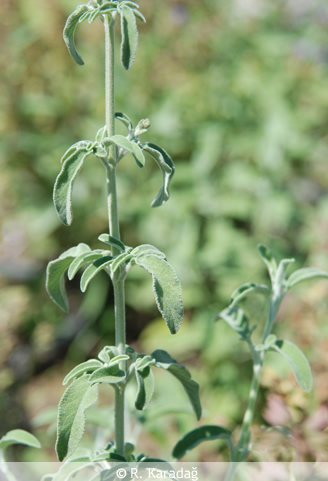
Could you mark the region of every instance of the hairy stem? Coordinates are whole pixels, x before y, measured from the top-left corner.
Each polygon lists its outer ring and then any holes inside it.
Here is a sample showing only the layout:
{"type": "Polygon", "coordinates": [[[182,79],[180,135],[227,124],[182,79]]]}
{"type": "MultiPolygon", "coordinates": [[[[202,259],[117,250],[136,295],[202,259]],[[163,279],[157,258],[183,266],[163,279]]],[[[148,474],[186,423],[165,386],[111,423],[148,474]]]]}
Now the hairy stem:
{"type": "MultiPolygon", "coordinates": [[[[243,461],[246,457],[249,451],[248,446],[250,438],[250,430],[254,415],[258,395],[263,364],[265,353],[265,351],[258,352],[254,349],[254,345],[250,339],[248,343],[252,354],[253,362],[253,375],[247,408],[244,417],[241,432],[237,446],[236,455],[237,461],[243,461]]],[[[262,344],[271,332],[275,318],[282,298],[274,293],[270,299],[267,318],[262,339],[262,344]]]]}
{"type": "MultiPolygon", "coordinates": [[[[105,92],[106,114],[106,124],[107,134],[109,137],[115,134],[115,42],[114,31],[115,23],[110,16],[106,16],[104,25],[105,27],[105,92]]],[[[119,220],[116,187],[116,178],[117,150],[115,145],[112,145],[109,153],[109,162],[106,169],[107,179],[107,195],[109,222],[109,234],[120,239],[119,220]]],[[[120,281],[115,275],[112,279],[114,290],[115,330],[115,344],[121,354],[125,353],[126,336],[125,335],[125,302],[124,281],[120,281]]],[[[124,436],[124,386],[117,386],[115,390],[115,440],[117,453],[124,456],[125,447],[124,436]]],[[[113,246],[112,253],[114,256],[119,254],[119,250],[113,246]]]]}

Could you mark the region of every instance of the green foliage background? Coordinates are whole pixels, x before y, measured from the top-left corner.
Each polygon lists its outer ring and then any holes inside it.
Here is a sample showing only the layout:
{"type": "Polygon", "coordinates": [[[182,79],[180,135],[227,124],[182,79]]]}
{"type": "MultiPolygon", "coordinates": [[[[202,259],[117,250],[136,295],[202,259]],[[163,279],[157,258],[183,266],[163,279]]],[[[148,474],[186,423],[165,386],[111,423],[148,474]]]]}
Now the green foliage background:
{"type": "MultiPolygon", "coordinates": [[[[312,265],[327,270],[328,188],[328,53],[327,38],[328,8],[322,1],[216,0],[139,0],[148,24],[140,26],[140,45],[135,65],[127,74],[117,62],[117,110],[125,112],[136,122],[149,116],[152,126],[146,139],[160,143],[172,156],[177,166],[169,202],[158,210],[149,207],[160,185],[160,173],[150,161],[141,171],[130,158],[120,165],[118,182],[123,241],[128,245],[150,242],[166,253],[182,283],[186,317],[181,332],[171,338],[156,310],[149,281],[137,268],[131,272],[127,287],[128,340],[142,350],[167,349],[190,369],[201,385],[204,413],[202,422],[220,423],[232,429],[240,423],[249,387],[251,363],[236,337],[223,326],[213,324],[213,315],[227,305],[231,292],[245,281],[266,281],[266,273],[255,248],[259,241],[270,246],[278,256],[296,257],[295,267],[312,265]]],[[[103,34],[101,22],[80,25],[76,39],[86,64],[82,69],[73,63],[61,38],[66,17],[77,5],[76,0],[2,0],[0,7],[1,29],[0,174],[0,400],[1,434],[15,427],[30,428],[47,421],[33,421],[35,416],[61,398],[61,379],[75,363],[96,355],[102,346],[113,342],[112,290],[105,276],[95,279],[83,298],[76,282],[68,285],[71,309],[69,315],[62,314],[47,297],[44,286],[46,264],[64,250],[82,241],[99,248],[98,235],[107,230],[103,168],[94,160],[87,162],[76,182],[74,193],[74,221],[71,229],[59,224],[50,196],[61,156],[74,141],[92,138],[104,123],[103,84],[103,34]]],[[[297,290],[282,307],[277,331],[300,345],[312,363],[315,381],[314,393],[305,397],[296,387],[292,375],[273,357],[264,374],[264,389],[258,411],[257,424],[288,424],[299,443],[281,438],[279,433],[255,432],[260,440],[258,455],[278,459],[296,455],[301,459],[324,458],[327,446],[327,299],[328,285],[323,281],[297,290]],[[274,413],[274,419],[264,415],[266,409],[274,413]],[[282,455],[281,443],[286,443],[288,450],[282,455]]],[[[141,446],[164,457],[182,432],[196,425],[191,415],[157,417],[160,395],[143,419],[147,434],[141,436],[141,446]]],[[[163,374],[157,387],[166,407],[183,408],[187,400],[178,391],[175,403],[168,380],[163,374]]],[[[194,452],[199,459],[221,460],[217,445],[210,444],[194,452]]],[[[257,298],[246,306],[260,327],[266,311],[257,298]]],[[[53,430],[39,432],[52,457],[53,430]]]]}

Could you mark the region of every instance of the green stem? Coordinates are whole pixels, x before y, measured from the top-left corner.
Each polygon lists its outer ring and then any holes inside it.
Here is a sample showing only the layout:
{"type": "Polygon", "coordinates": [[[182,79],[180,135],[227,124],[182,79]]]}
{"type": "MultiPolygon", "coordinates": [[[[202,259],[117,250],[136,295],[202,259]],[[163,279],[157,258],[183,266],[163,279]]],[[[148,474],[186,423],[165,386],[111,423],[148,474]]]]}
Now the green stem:
{"type": "MultiPolygon", "coordinates": [[[[257,352],[250,338],[248,342],[252,354],[253,362],[253,375],[247,408],[244,417],[236,452],[237,461],[243,461],[246,457],[248,453],[248,446],[250,438],[250,428],[253,420],[259,389],[265,351],[257,352]]],[[[262,343],[264,343],[265,339],[271,332],[275,318],[281,302],[281,297],[273,294],[270,300],[267,318],[262,339],[262,343]]]]}
{"type": "MultiPolygon", "coordinates": [[[[106,127],[108,137],[115,135],[115,38],[114,33],[115,21],[110,17],[106,15],[104,24],[105,28],[105,93],[106,115],[106,127]]],[[[117,149],[114,144],[110,149],[108,163],[106,170],[107,178],[107,197],[109,221],[109,234],[120,239],[119,219],[118,210],[116,186],[117,149]]],[[[120,281],[116,276],[113,276],[115,321],[115,344],[121,354],[125,353],[126,336],[125,333],[125,302],[124,281],[120,281]]],[[[115,387],[115,440],[117,453],[124,456],[125,451],[124,432],[124,385],[115,387]]],[[[118,249],[113,246],[112,251],[113,256],[120,254],[118,249]]]]}

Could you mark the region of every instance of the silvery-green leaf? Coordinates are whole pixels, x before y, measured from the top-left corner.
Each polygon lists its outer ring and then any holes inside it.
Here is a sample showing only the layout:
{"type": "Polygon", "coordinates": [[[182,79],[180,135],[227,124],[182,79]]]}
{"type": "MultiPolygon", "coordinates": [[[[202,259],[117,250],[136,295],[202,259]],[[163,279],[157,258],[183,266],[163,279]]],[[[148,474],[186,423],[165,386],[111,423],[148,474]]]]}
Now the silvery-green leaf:
{"type": "Polygon", "coordinates": [[[146,23],[146,19],[143,14],[139,11],[135,9],[134,8],[134,13],[135,17],[144,23],[146,23]]]}
{"type": "Polygon", "coordinates": [[[100,12],[105,13],[106,10],[107,12],[107,9],[115,9],[116,11],[118,3],[114,2],[106,2],[102,4],[99,9],[100,12]]]}
{"type": "Polygon", "coordinates": [[[82,292],[85,292],[90,281],[102,270],[111,264],[113,260],[113,256],[103,256],[95,261],[90,265],[88,267],[84,272],[81,278],[80,284],[80,288],[82,292]]]}
{"type": "Polygon", "coordinates": [[[77,146],[76,150],[63,162],[61,170],[57,178],[55,183],[53,197],[55,208],[60,219],[65,225],[70,225],[72,221],[72,200],[71,202],[73,184],[75,179],[83,164],[86,157],[94,152],[89,148],[77,146]]]}
{"type": "Polygon", "coordinates": [[[262,343],[255,346],[255,350],[258,351],[264,351],[270,349],[275,342],[276,342],[277,338],[274,334],[270,334],[265,340],[265,341],[263,345],[262,343]]]}
{"type": "Polygon", "coordinates": [[[172,452],[172,456],[177,459],[182,458],[186,453],[188,451],[194,448],[204,441],[219,439],[224,439],[231,443],[232,441],[231,433],[226,429],[220,426],[212,425],[204,425],[206,426],[201,426],[187,433],[175,446],[172,452]]]}
{"type": "Polygon", "coordinates": [[[271,347],[276,351],[283,355],[287,361],[295,376],[296,380],[302,389],[306,392],[310,392],[312,388],[313,383],[311,369],[309,363],[307,359],[303,353],[296,345],[289,341],[279,339],[274,342],[271,347]]]}
{"type": "Polygon", "coordinates": [[[28,432],[24,430],[20,429],[16,429],[8,432],[0,439],[0,449],[5,450],[9,445],[19,444],[28,446],[36,448],[40,448],[41,446],[37,438],[28,432]]]}
{"type": "Polygon", "coordinates": [[[63,381],[63,385],[67,384],[75,378],[82,376],[85,373],[91,373],[97,369],[98,369],[104,365],[99,361],[95,359],[91,359],[78,365],[71,370],[66,376],[63,381]]]}
{"type": "Polygon", "coordinates": [[[108,234],[101,234],[98,238],[100,241],[106,244],[116,247],[122,251],[124,252],[125,251],[125,247],[124,243],[115,237],[112,236],[108,234]]]}
{"type": "Polygon", "coordinates": [[[109,363],[112,358],[116,356],[120,355],[119,352],[118,348],[115,346],[105,346],[100,352],[98,355],[98,358],[105,363],[109,363]]]}
{"type": "Polygon", "coordinates": [[[102,367],[93,372],[89,379],[89,383],[98,383],[115,384],[121,382],[125,377],[125,372],[118,368],[117,364],[114,365],[102,367]]]}
{"type": "Polygon", "coordinates": [[[85,427],[85,411],[98,400],[98,390],[97,385],[91,385],[88,381],[88,376],[82,376],[74,381],[66,390],[59,404],[58,423],[56,450],[58,458],[61,462],[67,457],[71,456],[79,444],[83,435],[85,427]]]}
{"type": "Polygon", "coordinates": [[[139,7],[139,5],[137,3],[129,1],[124,1],[124,5],[128,6],[134,9],[138,9],[139,7]]]}
{"type": "Polygon", "coordinates": [[[150,244],[143,244],[139,246],[138,246],[131,251],[131,254],[136,257],[140,255],[145,255],[152,254],[162,258],[162,259],[166,259],[166,255],[154,246],[150,244]]]}
{"type": "Polygon", "coordinates": [[[166,202],[169,198],[169,185],[172,178],[174,174],[175,169],[173,161],[169,155],[165,150],[153,143],[146,142],[140,147],[146,152],[154,159],[161,170],[163,178],[163,185],[154,201],[151,203],[152,207],[156,207],[161,205],[166,202]]]}
{"type": "Polygon", "coordinates": [[[80,255],[91,251],[90,247],[82,243],[77,246],[65,252],[57,259],[49,263],[47,267],[46,286],[47,291],[51,299],[60,307],[67,312],[68,308],[67,295],[66,295],[64,275],[69,266],[76,257],[80,255]]]}
{"type": "Polygon", "coordinates": [[[267,285],[251,283],[246,283],[241,286],[235,290],[231,296],[229,304],[232,306],[238,304],[240,301],[251,293],[262,293],[265,295],[269,295],[271,294],[271,290],[267,285]]]}
{"type": "Polygon", "coordinates": [[[138,42],[138,32],[136,24],[136,18],[132,9],[124,5],[120,8],[121,24],[121,34],[122,38],[121,45],[121,61],[123,66],[126,70],[130,69],[135,59],[137,50],[138,42]]]}
{"type": "Polygon", "coordinates": [[[74,36],[75,30],[80,18],[84,13],[88,11],[87,5],[79,5],[67,19],[64,29],[63,36],[66,45],[70,53],[73,58],[79,65],[83,65],[84,63],[83,59],[78,53],[75,46],[74,40],[74,36]]]}
{"type": "Polygon", "coordinates": [[[249,326],[249,321],[243,310],[239,306],[234,305],[229,307],[225,309],[219,313],[216,319],[222,319],[226,322],[244,339],[248,337],[250,333],[249,326]]]}
{"type": "Polygon", "coordinates": [[[72,280],[75,276],[79,269],[86,263],[91,262],[96,260],[104,255],[102,250],[96,250],[82,254],[74,259],[70,266],[68,270],[68,276],[69,280],[72,280]]]}
{"type": "Polygon", "coordinates": [[[145,163],[145,160],[144,155],[141,149],[136,142],[131,141],[129,140],[125,137],[121,135],[115,135],[110,137],[107,139],[119,147],[131,153],[135,159],[139,167],[143,167],[145,163]]]}
{"type": "Polygon", "coordinates": [[[58,471],[54,477],[52,481],[67,481],[70,479],[75,477],[77,473],[86,468],[94,466],[93,462],[87,459],[77,459],[71,460],[61,465],[58,471]]]}
{"type": "Polygon", "coordinates": [[[197,419],[200,419],[202,410],[201,409],[199,394],[199,386],[197,382],[192,379],[189,371],[182,365],[177,363],[177,361],[170,356],[166,351],[159,349],[153,352],[151,356],[155,361],[155,366],[164,369],[168,371],[180,381],[188,396],[190,402],[193,408],[196,415],[197,419]]]}
{"type": "Polygon", "coordinates": [[[106,136],[107,134],[107,130],[105,125],[104,127],[100,128],[97,132],[96,137],[96,141],[100,143],[101,143],[106,136]]]}
{"type": "Polygon", "coordinates": [[[148,405],[152,398],[154,391],[154,377],[150,366],[147,366],[142,369],[135,371],[138,388],[137,394],[135,402],[135,406],[137,410],[144,410],[148,405]]]}
{"type": "Polygon", "coordinates": [[[95,9],[88,18],[88,21],[90,25],[100,14],[99,9],[95,9]]]}
{"type": "Polygon", "coordinates": [[[179,330],[183,316],[183,310],[181,286],[174,270],[169,263],[164,260],[163,258],[156,255],[148,254],[150,255],[140,255],[135,258],[135,263],[146,270],[152,275],[153,283],[153,289],[157,306],[165,321],[171,333],[174,334],[179,330]]]}
{"type": "Polygon", "coordinates": [[[125,264],[133,258],[133,257],[132,253],[126,252],[125,252],[115,257],[111,266],[111,273],[114,274],[122,264],[125,264]]]}
{"type": "Polygon", "coordinates": [[[116,112],[115,115],[115,117],[123,123],[127,128],[129,132],[131,132],[133,131],[133,127],[132,122],[129,117],[125,114],[121,112],[116,112]]]}
{"type": "Polygon", "coordinates": [[[92,10],[88,10],[79,17],[78,23],[81,23],[90,17],[90,14],[91,16],[93,12],[92,10]]]}
{"type": "Polygon", "coordinates": [[[295,259],[291,258],[292,259],[285,259],[281,260],[278,266],[276,273],[276,283],[277,283],[283,286],[285,282],[286,274],[287,271],[290,265],[295,262],[295,259]]]}
{"type": "Polygon", "coordinates": [[[126,354],[120,354],[114,357],[110,360],[109,365],[112,366],[116,365],[123,361],[127,361],[131,358],[126,354]]]}
{"type": "Polygon", "coordinates": [[[143,369],[151,364],[154,364],[154,359],[149,355],[144,355],[143,357],[139,357],[137,360],[135,367],[136,370],[143,370],[143,369]]]}
{"type": "Polygon", "coordinates": [[[277,269],[277,263],[270,249],[266,246],[262,244],[258,244],[258,250],[263,260],[267,266],[270,276],[270,277],[272,281],[274,280],[277,269]]]}
{"type": "Polygon", "coordinates": [[[326,278],[328,277],[328,273],[322,270],[315,268],[302,268],[292,273],[289,277],[287,283],[288,289],[289,289],[300,283],[311,279],[318,278],[326,278]]]}

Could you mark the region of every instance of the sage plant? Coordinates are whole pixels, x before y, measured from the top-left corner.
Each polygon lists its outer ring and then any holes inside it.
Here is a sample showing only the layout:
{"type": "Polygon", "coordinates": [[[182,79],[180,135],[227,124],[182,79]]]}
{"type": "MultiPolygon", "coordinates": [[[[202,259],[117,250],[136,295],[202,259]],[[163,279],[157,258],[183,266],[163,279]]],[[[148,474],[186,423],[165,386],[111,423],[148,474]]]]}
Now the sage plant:
{"type": "Polygon", "coordinates": [[[72,190],[75,179],[88,157],[95,156],[104,167],[104,177],[107,187],[108,232],[100,234],[98,238],[103,247],[92,248],[82,242],[66,251],[48,264],[46,285],[50,298],[65,311],[69,310],[65,285],[65,275],[71,280],[82,270],[80,288],[83,293],[94,277],[101,271],[105,272],[113,283],[115,320],[115,344],[104,347],[96,359],[90,359],[75,367],[65,378],[63,384],[69,384],[59,404],[58,425],[56,449],[59,460],[74,460],[74,454],[81,441],[85,427],[85,411],[97,401],[99,384],[106,384],[115,390],[115,428],[114,437],[97,455],[90,453],[89,460],[105,460],[124,461],[149,459],[144,455],[137,455],[125,438],[125,392],[127,384],[135,378],[137,384],[135,403],[136,410],[144,410],[151,400],[154,389],[153,368],[160,368],[168,371],[181,382],[188,396],[197,418],[201,416],[198,385],[191,377],[190,373],[164,350],[157,349],[149,355],[137,353],[132,347],[126,345],[125,298],[125,281],[129,271],[135,265],[146,270],[152,277],[152,285],[157,306],[171,333],[175,334],[179,330],[183,315],[183,308],[180,283],[173,268],[167,261],[165,255],[154,246],[147,244],[132,247],[125,245],[121,239],[116,184],[117,167],[128,153],[140,168],[144,168],[146,155],[156,162],[162,174],[162,185],[151,207],[159,207],[169,199],[169,185],[174,173],[174,164],[169,154],[161,147],[151,142],[144,142],[139,138],[151,127],[148,119],[139,120],[135,128],[127,114],[115,111],[115,27],[120,24],[120,52],[122,66],[129,71],[136,57],[138,38],[137,21],[146,22],[136,3],[129,1],[113,1],[91,0],[86,4],[79,5],[68,18],[64,30],[64,40],[71,55],[78,65],[83,65],[84,61],[76,49],[74,38],[75,30],[80,23],[98,21],[104,25],[105,45],[105,124],[98,131],[94,140],[81,140],[70,147],[63,156],[61,169],[55,183],[53,198],[56,211],[61,221],[66,225],[70,225],[73,219],[72,202],[72,190]],[[126,129],[126,136],[116,134],[116,122],[122,123],[126,129]]]}
{"type": "Polygon", "coordinates": [[[224,427],[213,425],[202,426],[186,434],[175,446],[172,453],[175,459],[182,459],[186,452],[206,440],[222,439],[227,443],[230,453],[230,457],[232,464],[226,479],[231,479],[237,463],[246,460],[252,449],[251,436],[251,428],[254,416],[260,385],[262,369],[266,353],[271,351],[283,356],[291,368],[300,387],[306,392],[310,392],[312,388],[312,376],[309,362],[301,350],[291,341],[277,338],[272,332],[279,308],[285,296],[292,288],[305,281],[317,278],[328,278],[328,273],[316,268],[304,268],[297,270],[288,276],[287,270],[295,259],[282,259],[279,264],[269,249],[263,245],[258,246],[259,253],[268,270],[271,285],[253,283],[252,282],[244,284],[233,292],[228,307],[218,314],[216,320],[223,320],[240,336],[240,340],[248,345],[253,363],[253,374],[247,407],[245,412],[241,429],[236,442],[232,433],[224,427]],[[249,319],[240,305],[245,298],[255,293],[262,295],[267,299],[267,313],[262,326],[262,336],[260,344],[256,342],[251,338],[257,326],[251,324],[249,319]]]}

